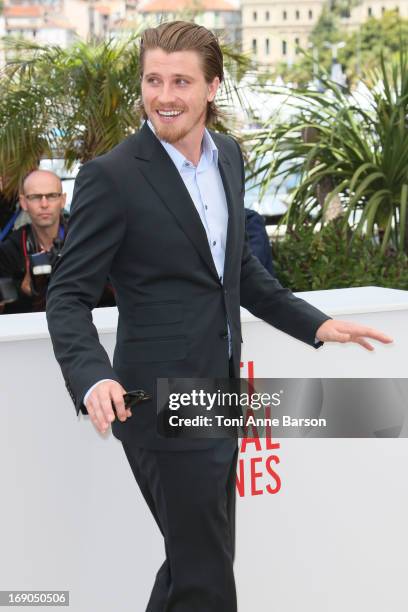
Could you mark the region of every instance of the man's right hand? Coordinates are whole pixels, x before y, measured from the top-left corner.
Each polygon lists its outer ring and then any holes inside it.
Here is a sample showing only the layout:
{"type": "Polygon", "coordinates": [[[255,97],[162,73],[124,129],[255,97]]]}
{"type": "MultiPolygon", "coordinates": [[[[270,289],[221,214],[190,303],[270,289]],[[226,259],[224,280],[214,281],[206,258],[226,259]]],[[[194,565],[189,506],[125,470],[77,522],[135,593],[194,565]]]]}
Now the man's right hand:
{"type": "Polygon", "coordinates": [[[102,381],[95,386],[86,401],[85,405],[91,420],[97,430],[101,433],[105,433],[109,426],[116,418],[113,410],[112,403],[113,401],[119,421],[125,422],[127,418],[132,416],[131,409],[125,407],[123,395],[127,392],[117,381],[102,381]]]}

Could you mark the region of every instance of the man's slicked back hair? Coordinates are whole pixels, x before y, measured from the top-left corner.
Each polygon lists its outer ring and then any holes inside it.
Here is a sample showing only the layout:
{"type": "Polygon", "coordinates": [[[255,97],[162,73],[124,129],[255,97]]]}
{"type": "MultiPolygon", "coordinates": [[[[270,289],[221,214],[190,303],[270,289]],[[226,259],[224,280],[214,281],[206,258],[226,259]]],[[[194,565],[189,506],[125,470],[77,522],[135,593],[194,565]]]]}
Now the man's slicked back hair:
{"type": "MultiPolygon", "coordinates": [[[[145,51],[159,48],[168,53],[183,51],[196,51],[200,57],[205,80],[210,84],[218,75],[220,82],[224,79],[223,66],[223,55],[218,41],[215,35],[204,27],[191,22],[181,21],[174,21],[164,23],[154,28],[148,28],[142,33],[140,45],[140,76],[143,77],[145,51]]],[[[206,124],[213,123],[221,114],[214,102],[209,102],[207,108],[206,124]]],[[[140,106],[145,119],[146,115],[142,102],[140,106]]]]}

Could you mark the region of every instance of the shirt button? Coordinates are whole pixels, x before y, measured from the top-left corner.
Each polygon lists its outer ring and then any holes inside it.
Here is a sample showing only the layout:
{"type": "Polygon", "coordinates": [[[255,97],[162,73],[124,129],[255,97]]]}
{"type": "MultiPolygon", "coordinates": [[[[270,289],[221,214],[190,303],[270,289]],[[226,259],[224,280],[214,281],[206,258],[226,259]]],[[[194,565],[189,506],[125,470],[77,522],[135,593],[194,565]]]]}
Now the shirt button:
{"type": "Polygon", "coordinates": [[[208,210],[208,206],[206,205],[205,204],[205,209],[208,210]]]}
{"type": "Polygon", "coordinates": [[[214,247],[216,245],[216,241],[213,241],[212,245],[213,244],[214,247]]]}

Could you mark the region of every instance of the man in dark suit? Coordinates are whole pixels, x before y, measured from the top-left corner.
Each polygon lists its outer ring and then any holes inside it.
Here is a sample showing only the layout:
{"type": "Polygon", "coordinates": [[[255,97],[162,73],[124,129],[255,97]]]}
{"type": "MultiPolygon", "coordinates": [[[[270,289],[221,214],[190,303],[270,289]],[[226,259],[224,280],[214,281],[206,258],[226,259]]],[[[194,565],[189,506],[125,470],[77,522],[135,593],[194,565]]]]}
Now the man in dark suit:
{"type": "Polygon", "coordinates": [[[223,74],[221,49],[211,32],[192,23],[172,22],[143,32],[141,47],[142,104],[148,122],[136,133],[109,152],[84,165],[77,176],[66,243],[53,274],[47,298],[47,317],[54,350],[77,411],[87,412],[98,431],[105,432],[111,423],[114,435],[120,439],[136,479],[164,537],[166,559],[158,571],[147,612],[235,612],[237,608],[233,573],[236,440],[184,440],[161,438],[156,432],[156,378],[226,378],[239,375],[241,345],[240,304],[271,324],[316,348],[325,340],[356,341],[368,347],[364,334],[387,342],[385,336],[366,328],[333,320],[284,289],[251,254],[245,237],[244,190],[244,164],[238,144],[231,137],[208,131],[205,126],[216,116],[214,99],[223,74]],[[119,320],[113,366],[100,343],[90,315],[108,274],[116,291],[119,320]],[[124,405],[125,390],[142,388],[153,397],[131,410],[124,405]]]}

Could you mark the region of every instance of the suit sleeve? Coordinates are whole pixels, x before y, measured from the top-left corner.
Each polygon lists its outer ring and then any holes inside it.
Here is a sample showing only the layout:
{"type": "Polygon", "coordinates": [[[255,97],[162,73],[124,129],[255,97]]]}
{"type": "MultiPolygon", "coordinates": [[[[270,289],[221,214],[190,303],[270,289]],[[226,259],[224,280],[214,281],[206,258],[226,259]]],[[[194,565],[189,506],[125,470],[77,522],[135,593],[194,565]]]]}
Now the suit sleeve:
{"type": "Polygon", "coordinates": [[[100,379],[110,379],[121,382],[112,367],[108,355],[100,343],[92,318],[92,310],[98,302],[114,259],[124,236],[126,224],[123,204],[117,192],[113,181],[96,160],[84,164],[76,179],[66,240],[59,258],[53,270],[47,294],[46,317],[55,355],[60,365],[66,385],[77,411],[87,412],[83,400],[86,391],[100,379]]]}
{"type": "MultiPolygon", "coordinates": [[[[289,289],[283,287],[276,278],[272,277],[253,254],[250,248],[247,234],[245,234],[241,264],[240,287],[240,304],[254,315],[284,332],[316,348],[320,347],[324,343],[316,341],[316,333],[321,324],[330,318],[330,317],[300,298],[296,297],[289,289]]],[[[240,195],[244,196],[245,188],[245,175],[243,157],[237,142],[241,167],[242,190],[240,195]]]]}

